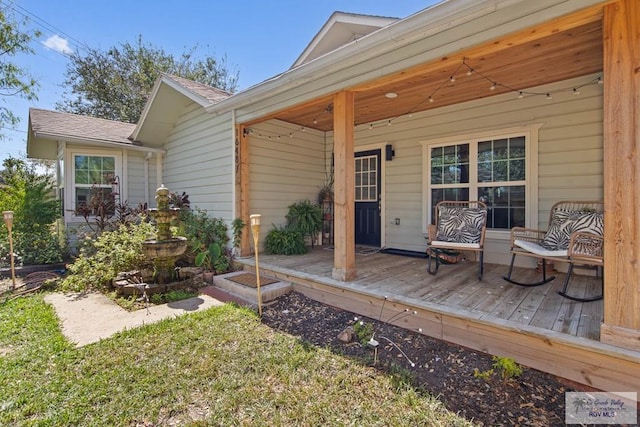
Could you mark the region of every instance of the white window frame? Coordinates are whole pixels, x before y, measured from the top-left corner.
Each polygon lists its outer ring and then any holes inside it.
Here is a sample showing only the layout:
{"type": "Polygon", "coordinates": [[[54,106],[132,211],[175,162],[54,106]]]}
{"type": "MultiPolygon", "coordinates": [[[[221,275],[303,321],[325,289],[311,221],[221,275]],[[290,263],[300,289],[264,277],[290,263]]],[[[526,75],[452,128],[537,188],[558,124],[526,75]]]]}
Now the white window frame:
{"type": "MultiPolygon", "coordinates": [[[[427,227],[431,222],[431,186],[430,182],[431,172],[431,149],[444,146],[469,144],[469,194],[472,199],[477,195],[477,189],[484,183],[477,183],[477,150],[478,142],[521,136],[525,137],[525,218],[525,226],[531,228],[538,228],[538,134],[542,123],[534,124],[499,129],[485,130],[440,138],[421,142],[423,155],[422,204],[422,232],[427,234],[427,227]]],[[[487,229],[487,238],[502,239],[506,240],[510,238],[510,230],[499,230],[487,229]]],[[[460,185],[451,185],[458,188],[460,185]]]]}
{"type": "Polygon", "coordinates": [[[92,150],[85,150],[79,149],[68,151],[65,161],[66,166],[65,177],[65,215],[69,221],[75,221],[82,220],[83,217],[75,214],[76,208],[75,192],[76,188],[75,179],[75,156],[82,156],[105,157],[113,157],[115,160],[114,170],[115,168],[115,175],[119,178],[120,186],[120,194],[119,198],[126,201],[125,187],[126,177],[123,176],[123,155],[122,151],[92,150]]]}

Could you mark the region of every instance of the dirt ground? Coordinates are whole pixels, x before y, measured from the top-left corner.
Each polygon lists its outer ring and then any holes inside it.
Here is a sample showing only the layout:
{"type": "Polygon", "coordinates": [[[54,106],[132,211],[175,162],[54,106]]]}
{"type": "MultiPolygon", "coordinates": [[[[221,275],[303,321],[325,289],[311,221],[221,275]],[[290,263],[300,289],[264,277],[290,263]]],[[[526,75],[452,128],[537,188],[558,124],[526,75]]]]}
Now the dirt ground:
{"type": "Polygon", "coordinates": [[[377,357],[372,347],[364,347],[356,340],[349,343],[341,342],[337,337],[346,327],[354,325],[356,316],[352,313],[325,305],[294,292],[279,298],[275,303],[263,309],[263,322],[276,329],[287,332],[304,340],[387,371],[401,375],[422,391],[439,396],[448,409],[482,426],[563,426],[565,417],[565,391],[586,391],[584,387],[536,370],[525,367],[519,377],[505,381],[495,372],[486,379],[474,375],[475,370],[481,373],[491,369],[494,362],[490,355],[434,339],[391,325],[367,318],[357,319],[372,325],[378,342],[377,357]]]}

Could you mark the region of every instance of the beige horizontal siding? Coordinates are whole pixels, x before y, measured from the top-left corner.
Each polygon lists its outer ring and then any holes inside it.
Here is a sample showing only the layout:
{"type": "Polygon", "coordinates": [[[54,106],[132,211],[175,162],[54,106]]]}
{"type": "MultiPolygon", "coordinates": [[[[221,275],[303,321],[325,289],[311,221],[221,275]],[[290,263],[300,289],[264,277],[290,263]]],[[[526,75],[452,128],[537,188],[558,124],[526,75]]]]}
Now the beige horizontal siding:
{"type": "MultiPolygon", "coordinates": [[[[603,180],[602,156],[602,86],[592,85],[581,88],[579,97],[568,93],[558,93],[549,101],[542,96],[519,99],[512,94],[506,94],[402,117],[393,121],[391,126],[378,126],[373,129],[363,126],[356,127],[356,146],[377,143],[391,143],[395,151],[394,160],[385,163],[385,206],[384,219],[386,227],[385,246],[409,250],[424,251],[425,239],[421,232],[423,169],[423,155],[420,143],[432,139],[472,133],[481,130],[498,130],[514,126],[542,123],[539,135],[538,158],[538,183],[539,201],[534,201],[537,206],[539,227],[546,228],[549,208],[556,201],[564,199],[602,199],[603,180]],[[400,218],[400,225],[395,225],[394,218],[400,218]]],[[[487,241],[486,259],[490,262],[508,262],[508,242],[492,238],[487,241]]],[[[536,89],[543,92],[567,88],[587,82],[594,76],[586,76],[536,89]]]]}
{"type": "Polygon", "coordinates": [[[252,131],[249,137],[250,175],[250,212],[262,214],[261,241],[262,243],[267,232],[275,226],[284,225],[289,205],[306,199],[316,204],[319,190],[325,179],[324,166],[325,141],[323,133],[317,131],[295,132],[300,128],[280,121],[272,121],[251,127],[252,131]],[[287,136],[294,131],[293,138],[287,136]]]}
{"type": "Polygon", "coordinates": [[[199,208],[207,211],[210,216],[223,218],[229,225],[233,219],[233,136],[231,113],[220,116],[209,115],[198,105],[192,102],[179,117],[165,145],[166,152],[163,169],[163,182],[171,191],[188,193],[192,208],[199,208]]]}

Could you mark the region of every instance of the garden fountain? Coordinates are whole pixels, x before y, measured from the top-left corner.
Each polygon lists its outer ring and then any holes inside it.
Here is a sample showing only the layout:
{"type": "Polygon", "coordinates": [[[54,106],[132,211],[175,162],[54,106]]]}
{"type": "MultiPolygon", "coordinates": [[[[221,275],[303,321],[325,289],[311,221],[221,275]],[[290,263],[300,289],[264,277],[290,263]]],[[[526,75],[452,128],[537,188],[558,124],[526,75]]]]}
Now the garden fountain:
{"type": "Polygon", "coordinates": [[[157,225],[158,230],[156,238],[144,241],[142,249],[145,256],[153,262],[154,266],[154,274],[153,279],[156,284],[165,285],[171,282],[175,275],[175,262],[177,258],[185,252],[187,245],[187,238],[178,236],[172,236],[170,225],[171,221],[179,216],[180,212],[180,208],[169,208],[169,189],[162,184],[156,191],[156,198],[157,208],[149,209],[149,215],[153,218],[157,225]]]}

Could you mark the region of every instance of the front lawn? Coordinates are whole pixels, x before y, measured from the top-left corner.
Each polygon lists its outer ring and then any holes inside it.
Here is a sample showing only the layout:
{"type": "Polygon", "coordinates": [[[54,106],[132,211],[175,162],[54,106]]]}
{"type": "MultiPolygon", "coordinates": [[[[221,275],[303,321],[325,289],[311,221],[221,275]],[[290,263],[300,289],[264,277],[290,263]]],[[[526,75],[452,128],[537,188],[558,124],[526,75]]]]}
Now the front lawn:
{"type": "Polygon", "coordinates": [[[40,294],[0,305],[0,425],[96,426],[215,425],[433,425],[471,425],[446,410],[440,402],[416,391],[402,381],[274,330],[262,324],[253,312],[229,305],[183,316],[121,333],[109,339],[78,349],[67,343],[60,331],[53,309],[46,304],[40,294]]]}

